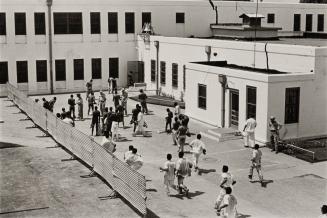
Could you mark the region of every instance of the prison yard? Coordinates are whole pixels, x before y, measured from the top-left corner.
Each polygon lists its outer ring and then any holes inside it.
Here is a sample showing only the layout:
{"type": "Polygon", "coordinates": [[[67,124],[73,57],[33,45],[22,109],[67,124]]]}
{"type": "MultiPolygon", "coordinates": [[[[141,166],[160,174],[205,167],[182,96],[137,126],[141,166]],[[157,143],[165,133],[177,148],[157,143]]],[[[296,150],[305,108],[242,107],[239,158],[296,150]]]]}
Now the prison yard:
{"type": "MultiPolygon", "coordinates": [[[[178,194],[176,190],[172,190],[171,196],[167,196],[163,182],[163,173],[158,169],[166,162],[166,153],[171,153],[173,162],[177,160],[178,148],[173,144],[171,135],[165,132],[166,106],[148,104],[149,113],[144,116],[148,125],[146,129],[152,137],[132,136],[133,128],[129,123],[132,110],[138,102],[129,98],[127,105],[129,114],[125,118],[125,128],[119,127],[120,140],[116,141],[116,150],[113,155],[117,158],[117,164],[122,163],[129,145],[134,145],[144,162],[137,175],[121,167],[122,172],[115,172],[117,177],[121,176],[126,180],[122,184],[128,188],[136,186],[144,177],[145,185],[145,196],[140,201],[145,200],[146,208],[145,213],[140,212],[138,202],[133,202],[133,190],[127,196],[110,177],[103,174],[106,169],[92,168],[87,156],[74,155],[79,149],[69,145],[69,136],[64,143],[57,143],[62,139],[50,136],[69,130],[72,135],[72,130],[60,128],[55,131],[40,128],[30,118],[40,119],[21,112],[27,100],[19,100],[19,90],[14,90],[15,94],[8,98],[1,98],[1,148],[0,152],[1,172],[1,192],[0,217],[156,217],[218,217],[214,208],[214,202],[219,192],[220,176],[222,166],[227,164],[236,181],[232,193],[237,199],[238,217],[317,217],[321,214],[320,208],[326,201],[327,161],[321,161],[313,163],[282,153],[276,154],[266,147],[262,145],[262,168],[264,180],[261,186],[255,173],[253,182],[249,182],[248,177],[252,148],[245,148],[242,138],[220,142],[207,137],[202,137],[207,149],[206,155],[201,155],[199,162],[199,171],[186,178],[185,183],[189,189],[189,195],[178,194]],[[140,181],[127,181],[129,177],[139,176],[140,181]]],[[[84,104],[84,121],[75,120],[75,129],[87,138],[93,139],[95,143],[101,144],[104,136],[91,136],[91,116],[87,114],[87,108],[84,104]]],[[[194,139],[197,133],[204,132],[213,127],[190,118],[189,127],[192,134],[186,140],[187,144],[194,139]]],[[[60,113],[63,107],[68,108],[67,100],[71,94],[56,94],[57,99],[53,113],[60,113]]],[[[35,108],[42,107],[42,102],[34,103],[35,99],[52,99],[54,95],[30,96],[35,108]]],[[[106,93],[108,107],[113,106],[112,94],[106,93]]],[[[185,145],[185,157],[191,160],[190,146],[185,145]]],[[[98,163],[108,160],[104,153],[98,163]]],[[[131,98],[139,93],[129,92],[131,98]]],[[[78,141],[77,145],[83,146],[83,141],[78,141]]],[[[85,92],[81,97],[85,100],[85,92]]],[[[96,91],[95,96],[100,96],[96,91]]]]}

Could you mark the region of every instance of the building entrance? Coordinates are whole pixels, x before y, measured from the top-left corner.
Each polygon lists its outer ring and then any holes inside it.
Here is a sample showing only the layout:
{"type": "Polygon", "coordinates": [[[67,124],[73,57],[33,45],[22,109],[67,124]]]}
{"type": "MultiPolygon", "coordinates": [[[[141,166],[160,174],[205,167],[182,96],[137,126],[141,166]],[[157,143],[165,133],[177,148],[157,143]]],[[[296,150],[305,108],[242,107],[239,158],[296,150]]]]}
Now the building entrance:
{"type": "Polygon", "coordinates": [[[237,90],[231,90],[230,93],[230,123],[232,128],[238,128],[239,122],[239,91],[237,90]]]}

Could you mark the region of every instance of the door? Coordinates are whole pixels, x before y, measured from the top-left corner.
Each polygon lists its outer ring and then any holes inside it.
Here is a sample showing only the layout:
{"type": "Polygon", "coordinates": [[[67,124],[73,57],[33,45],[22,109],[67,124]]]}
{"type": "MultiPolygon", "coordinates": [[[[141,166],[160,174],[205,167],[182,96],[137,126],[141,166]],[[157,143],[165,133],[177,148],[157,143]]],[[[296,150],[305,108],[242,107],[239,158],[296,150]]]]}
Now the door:
{"type": "Polygon", "coordinates": [[[230,93],[230,123],[232,128],[238,128],[239,120],[239,91],[237,90],[231,90],[230,93]]]}

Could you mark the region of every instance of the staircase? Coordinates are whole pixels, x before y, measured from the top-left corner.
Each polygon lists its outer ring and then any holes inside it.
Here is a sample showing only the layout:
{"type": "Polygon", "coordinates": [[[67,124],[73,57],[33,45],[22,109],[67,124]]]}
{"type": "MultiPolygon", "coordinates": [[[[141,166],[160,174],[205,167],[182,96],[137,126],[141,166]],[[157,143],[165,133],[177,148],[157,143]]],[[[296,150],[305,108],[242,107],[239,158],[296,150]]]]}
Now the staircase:
{"type": "Polygon", "coordinates": [[[210,129],[205,132],[201,132],[202,137],[203,136],[219,142],[242,139],[243,137],[238,130],[230,128],[216,128],[214,129],[210,129]]]}

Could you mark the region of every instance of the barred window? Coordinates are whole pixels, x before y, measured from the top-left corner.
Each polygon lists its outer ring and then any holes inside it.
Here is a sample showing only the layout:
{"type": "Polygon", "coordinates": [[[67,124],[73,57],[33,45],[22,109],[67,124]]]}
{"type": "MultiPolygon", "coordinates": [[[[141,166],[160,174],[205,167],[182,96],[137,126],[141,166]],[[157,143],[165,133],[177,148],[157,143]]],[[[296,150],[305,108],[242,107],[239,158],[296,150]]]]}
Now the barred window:
{"type": "Polygon", "coordinates": [[[202,109],[206,109],[206,103],[207,93],[207,89],[206,85],[200,84],[198,84],[198,107],[202,109]]]}
{"type": "Polygon", "coordinates": [[[82,59],[74,59],[74,80],[84,80],[84,60],[82,59]]]}
{"type": "Polygon", "coordinates": [[[116,12],[109,12],[108,15],[108,33],[111,34],[117,34],[118,32],[118,13],[116,12]]]}
{"type": "Polygon", "coordinates": [[[160,84],[165,85],[166,83],[166,63],[163,61],[161,61],[160,64],[160,84]]]}
{"type": "Polygon", "coordinates": [[[252,118],[256,119],[256,99],[257,101],[256,92],[256,87],[248,86],[247,87],[247,105],[247,120],[248,118],[252,118]]]}
{"type": "Polygon", "coordinates": [[[119,78],[119,58],[117,57],[115,58],[109,58],[109,77],[115,78],[119,78]]]}
{"type": "Polygon", "coordinates": [[[156,61],[155,60],[151,60],[151,80],[152,82],[156,81],[156,61]]]}
{"type": "Polygon", "coordinates": [[[135,24],[134,13],[132,12],[126,12],[125,15],[125,32],[126,34],[131,33],[135,33],[135,24]]]}
{"type": "Polygon", "coordinates": [[[275,14],[270,13],[268,14],[267,15],[267,23],[275,23],[275,14]]]}
{"type": "Polygon", "coordinates": [[[309,32],[313,31],[312,30],[312,23],[313,15],[311,14],[306,14],[306,26],[305,30],[309,32]]]}
{"type": "Polygon", "coordinates": [[[178,87],[178,64],[174,63],[172,65],[172,86],[176,88],[178,87]]]}
{"type": "Polygon", "coordinates": [[[293,88],[286,88],[285,97],[285,124],[296,123],[298,123],[299,119],[299,113],[300,95],[300,89],[299,87],[295,87],[293,88]]]}
{"type": "Polygon", "coordinates": [[[300,31],[301,29],[301,14],[294,14],[294,18],[292,19],[294,19],[293,24],[293,31],[300,31]]]}
{"type": "Polygon", "coordinates": [[[15,35],[26,35],[26,14],[24,13],[15,13],[15,35]]]}
{"type": "Polygon", "coordinates": [[[185,23],[185,14],[183,13],[176,13],[176,23],[185,23]]]}
{"type": "Polygon", "coordinates": [[[319,32],[323,32],[324,30],[324,14],[318,14],[317,17],[317,31],[319,32]]]}
{"type": "Polygon", "coordinates": [[[36,60],[36,70],[37,82],[46,82],[47,80],[47,61],[45,60],[36,60]]]}
{"type": "Polygon", "coordinates": [[[101,25],[100,12],[91,12],[90,15],[90,20],[91,30],[91,34],[100,34],[101,32],[101,25]]]}
{"type": "Polygon", "coordinates": [[[82,15],[82,13],[76,12],[72,13],[55,13],[53,14],[54,18],[54,34],[83,34],[82,15]]]}
{"type": "Polygon", "coordinates": [[[92,79],[101,79],[101,58],[92,58],[92,79]]]}
{"type": "Polygon", "coordinates": [[[44,35],[46,34],[45,19],[45,13],[34,13],[34,23],[35,31],[35,35],[44,35]]]}

